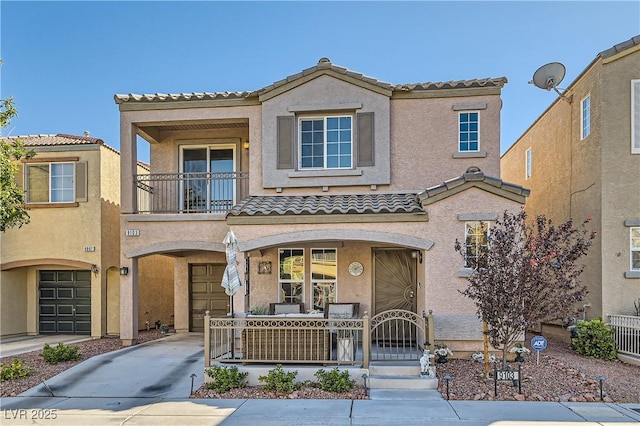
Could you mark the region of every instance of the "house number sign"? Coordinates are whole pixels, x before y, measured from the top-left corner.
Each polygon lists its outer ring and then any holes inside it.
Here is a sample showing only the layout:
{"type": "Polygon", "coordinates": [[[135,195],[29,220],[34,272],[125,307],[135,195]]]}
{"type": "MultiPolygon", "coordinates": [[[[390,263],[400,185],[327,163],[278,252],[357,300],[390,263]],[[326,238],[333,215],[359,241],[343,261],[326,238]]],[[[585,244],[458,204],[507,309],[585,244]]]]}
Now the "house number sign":
{"type": "Polygon", "coordinates": [[[140,230],[138,229],[126,229],[125,232],[125,236],[131,236],[136,237],[140,236],[140,230]]]}

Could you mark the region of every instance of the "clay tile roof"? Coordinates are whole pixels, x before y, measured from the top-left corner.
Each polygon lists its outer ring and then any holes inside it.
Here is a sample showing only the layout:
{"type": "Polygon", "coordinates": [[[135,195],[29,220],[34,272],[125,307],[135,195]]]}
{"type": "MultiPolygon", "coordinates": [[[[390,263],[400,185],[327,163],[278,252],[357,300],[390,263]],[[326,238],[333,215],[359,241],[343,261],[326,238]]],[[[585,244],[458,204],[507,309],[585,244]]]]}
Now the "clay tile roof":
{"type": "Polygon", "coordinates": [[[489,190],[494,193],[500,195],[510,198],[516,197],[517,198],[525,197],[530,194],[530,190],[519,185],[506,182],[498,178],[485,175],[478,167],[470,167],[464,174],[435,186],[426,189],[417,195],[423,205],[434,202],[455,194],[460,190],[473,186],[477,186],[489,190]]]}
{"type": "Polygon", "coordinates": [[[132,102],[165,102],[199,100],[241,99],[259,95],[312,74],[318,71],[329,70],[367,83],[388,90],[405,92],[431,90],[483,87],[503,87],[507,81],[506,77],[440,82],[431,82],[408,84],[394,84],[383,82],[379,80],[334,64],[327,58],[321,58],[316,65],[282,79],[255,91],[231,92],[214,92],[192,93],[166,94],[157,93],[153,94],[115,94],[114,99],[117,104],[132,102]]]}
{"type": "Polygon", "coordinates": [[[319,195],[297,196],[254,196],[244,199],[229,212],[228,216],[269,216],[292,215],[319,215],[342,214],[369,214],[404,213],[425,214],[415,194],[362,194],[360,195],[319,195]]]}
{"type": "Polygon", "coordinates": [[[25,146],[26,147],[51,146],[83,145],[88,145],[95,144],[102,145],[118,154],[118,151],[108,145],[101,139],[88,136],[80,136],[68,134],[41,134],[39,135],[34,135],[12,136],[5,138],[6,140],[20,139],[25,146]]]}
{"type": "Polygon", "coordinates": [[[599,53],[602,58],[606,58],[614,55],[635,46],[640,45],[640,35],[637,35],[626,41],[617,44],[610,48],[599,53]]]}

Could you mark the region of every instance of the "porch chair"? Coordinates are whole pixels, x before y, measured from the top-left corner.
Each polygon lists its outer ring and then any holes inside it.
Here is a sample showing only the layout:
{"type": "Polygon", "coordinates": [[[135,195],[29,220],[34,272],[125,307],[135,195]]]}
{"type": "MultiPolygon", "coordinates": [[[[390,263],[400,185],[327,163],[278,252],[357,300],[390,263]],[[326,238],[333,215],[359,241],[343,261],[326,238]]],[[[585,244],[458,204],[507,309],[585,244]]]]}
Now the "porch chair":
{"type": "MultiPolygon", "coordinates": [[[[351,303],[327,303],[325,306],[324,315],[326,319],[338,318],[340,319],[359,318],[359,302],[353,302],[351,303]]],[[[331,347],[337,349],[338,341],[337,337],[338,333],[337,330],[330,330],[331,340],[331,347]]],[[[357,339],[353,339],[353,356],[352,360],[354,360],[357,352],[357,339]]],[[[348,332],[353,338],[358,336],[345,330],[342,330],[348,332]]]]}
{"type": "Polygon", "coordinates": [[[304,307],[304,303],[295,303],[281,302],[279,303],[270,303],[270,307],[269,312],[270,315],[284,314],[295,313],[305,313],[304,307]]]}

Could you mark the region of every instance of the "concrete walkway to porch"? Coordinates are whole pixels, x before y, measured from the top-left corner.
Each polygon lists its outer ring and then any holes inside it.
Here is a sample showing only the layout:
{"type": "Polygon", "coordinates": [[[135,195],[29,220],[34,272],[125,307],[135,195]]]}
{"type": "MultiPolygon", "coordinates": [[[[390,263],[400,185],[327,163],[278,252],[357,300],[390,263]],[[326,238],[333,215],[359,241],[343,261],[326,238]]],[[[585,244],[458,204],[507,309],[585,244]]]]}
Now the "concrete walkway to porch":
{"type": "Polygon", "coordinates": [[[13,356],[37,350],[41,350],[47,342],[52,346],[58,345],[61,342],[65,344],[68,344],[91,340],[93,338],[88,335],[72,335],[55,334],[51,335],[31,335],[7,337],[0,339],[0,358],[4,357],[13,356]]]}

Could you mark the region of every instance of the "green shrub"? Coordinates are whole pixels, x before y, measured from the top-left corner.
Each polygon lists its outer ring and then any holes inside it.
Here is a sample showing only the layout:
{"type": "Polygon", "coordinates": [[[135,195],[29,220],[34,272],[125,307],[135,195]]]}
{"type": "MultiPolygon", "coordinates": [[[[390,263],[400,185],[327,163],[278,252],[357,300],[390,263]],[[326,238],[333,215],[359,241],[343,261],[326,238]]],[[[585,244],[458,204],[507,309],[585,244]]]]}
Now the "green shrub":
{"type": "Polygon", "coordinates": [[[14,358],[11,364],[4,364],[0,363],[0,382],[2,382],[17,379],[29,375],[30,373],[29,369],[24,366],[25,361],[14,358]]]}
{"type": "Polygon", "coordinates": [[[331,392],[336,392],[338,393],[350,391],[355,385],[355,381],[350,378],[349,371],[346,370],[341,372],[337,367],[332,370],[328,371],[320,369],[314,374],[319,382],[319,387],[323,390],[331,392]]]}
{"type": "Polygon", "coordinates": [[[265,306],[256,306],[250,309],[250,313],[254,315],[265,315],[269,314],[269,308],[265,306]]]}
{"type": "Polygon", "coordinates": [[[277,365],[275,369],[269,370],[268,375],[259,377],[259,381],[265,383],[265,389],[270,390],[274,390],[279,393],[290,393],[300,388],[303,385],[299,383],[297,384],[293,382],[298,373],[296,369],[296,371],[287,372],[283,370],[282,365],[277,365]]]}
{"type": "Polygon", "coordinates": [[[237,367],[224,367],[215,365],[205,370],[206,374],[214,380],[206,384],[207,388],[216,390],[219,393],[225,393],[232,389],[247,387],[246,379],[249,373],[247,372],[240,372],[237,367]]]}
{"type": "Polygon", "coordinates": [[[80,359],[80,354],[78,348],[73,346],[67,346],[60,342],[56,347],[52,347],[47,343],[44,345],[43,350],[41,355],[46,362],[53,364],[64,361],[75,361],[80,359]]]}
{"type": "Polygon", "coordinates": [[[612,335],[613,331],[598,317],[590,321],[579,321],[576,326],[577,337],[572,338],[572,347],[581,355],[608,360],[616,359],[617,353],[615,342],[612,335]]]}

